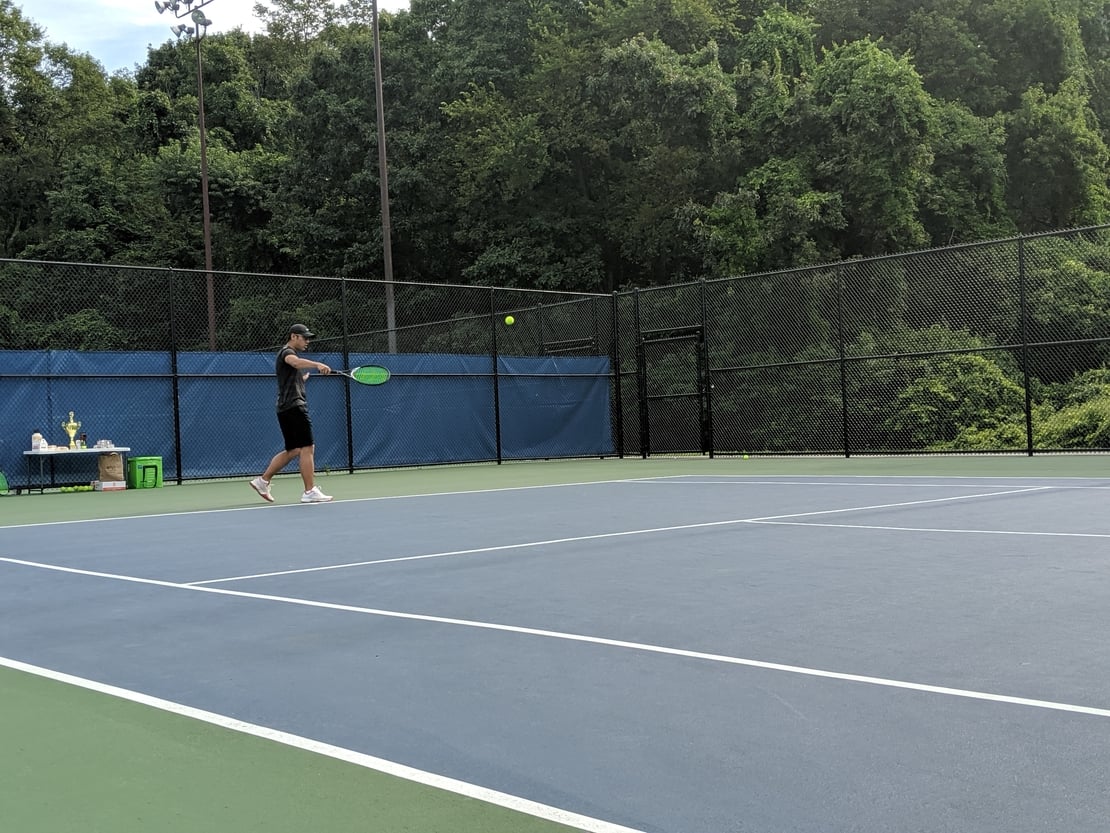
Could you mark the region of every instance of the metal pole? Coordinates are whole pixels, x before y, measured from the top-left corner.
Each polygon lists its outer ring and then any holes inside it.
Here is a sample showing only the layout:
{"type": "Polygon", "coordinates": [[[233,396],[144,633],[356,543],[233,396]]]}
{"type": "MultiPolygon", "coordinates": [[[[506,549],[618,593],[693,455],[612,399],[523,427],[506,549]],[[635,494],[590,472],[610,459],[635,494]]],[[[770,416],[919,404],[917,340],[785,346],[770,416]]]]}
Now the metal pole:
{"type": "Polygon", "coordinates": [[[490,287],[490,313],[492,368],[494,423],[494,429],[496,448],[496,461],[498,465],[503,463],[503,453],[501,429],[499,378],[499,357],[497,333],[496,289],[490,287]]]}
{"type": "Polygon", "coordinates": [[[842,269],[836,269],[837,287],[837,325],[838,359],[840,379],[841,419],[841,431],[843,450],[845,458],[851,458],[850,433],[848,410],[848,403],[846,361],[846,336],[844,324],[844,296],[846,291],[843,278],[842,269]]]}
{"type": "Polygon", "coordinates": [[[182,439],[180,419],[181,413],[178,353],[179,348],[177,326],[177,284],[175,272],[168,272],[167,277],[169,292],[169,330],[173,421],[174,455],[177,485],[182,485],[182,439]]]}
{"type": "Polygon", "coordinates": [[[386,313],[386,323],[388,334],[388,349],[390,353],[397,353],[395,307],[392,258],[387,156],[384,115],[384,102],[380,40],[379,14],[377,0],[372,0],[372,28],[373,32],[379,169],[384,276],[387,283],[385,287],[386,313]]]}
{"type": "Polygon", "coordinates": [[[641,458],[646,459],[650,453],[650,419],[647,396],[646,359],[646,349],[644,344],[640,305],[640,289],[634,287],[633,291],[635,336],[636,340],[637,380],[640,448],[641,458]]]}
{"type": "Polygon", "coordinates": [[[703,278],[700,282],[700,335],[697,360],[702,369],[698,382],[701,387],[699,402],[704,411],[702,427],[703,452],[707,452],[710,459],[715,458],[714,441],[712,399],[713,384],[712,370],[710,365],[708,335],[707,284],[703,278]]]}
{"type": "Polygon", "coordinates": [[[1030,371],[1029,340],[1030,340],[1025,257],[1025,239],[1022,235],[1017,242],[1017,258],[1020,314],[1021,350],[1021,361],[1025,396],[1024,401],[1026,437],[1026,454],[1031,458],[1034,454],[1034,444],[1030,371]]]}
{"type": "Polygon", "coordinates": [[[612,318],[611,326],[612,340],[610,347],[612,366],[612,376],[614,383],[614,399],[616,430],[616,444],[618,458],[623,459],[625,455],[623,422],[624,418],[623,407],[621,368],[621,350],[619,316],[619,295],[615,290],[612,294],[611,314],[612,318]]]}
{"type": "Polygon", "coordinates": [[[171,27],[171,31],[180,39],[187,35],[194,38],[196,51],[198,99],[198,121],[200,141],[200,154],[203,240],[206,278],[209,344],[209,349],[214,352],[216,348],[216,324],[211,229],[211,217],[209,203],[207,148],[205,117],[203,72],[201,42],[211,21],[201,10],[214,0],[186,0],[182,3],[175,0],[164,2],[158,0],[154,5],[159,14],[169,11],[178,19],[187,17],[194,23],[192,27],[182,24],[171,27]]]}
{"type": "Polygon", "coordinates": [[[196,41],[198,95],[198,114],[200,141],[200,150],[203,238],[206,278],[209,343],[209,351],[216,351],[216,323],[212,249],[208,178],[207,147],[205,117],[203,71],[202,65],[201,44],[203,37],[198,26],[196,41]]]}
{"type": "MultiPolygon", "coordinates": [[[[343,367],[347,368],[351,367],[349,341],[349,316],[348,281],[344,277],[341,283],[341,296],[343,339],[342,343],[343,367]]],[[[351,390],[351,385],[347,384],[344,388],[345,396],[346,431],[348,472],[354,474],[353,421],[351,390]]]]}

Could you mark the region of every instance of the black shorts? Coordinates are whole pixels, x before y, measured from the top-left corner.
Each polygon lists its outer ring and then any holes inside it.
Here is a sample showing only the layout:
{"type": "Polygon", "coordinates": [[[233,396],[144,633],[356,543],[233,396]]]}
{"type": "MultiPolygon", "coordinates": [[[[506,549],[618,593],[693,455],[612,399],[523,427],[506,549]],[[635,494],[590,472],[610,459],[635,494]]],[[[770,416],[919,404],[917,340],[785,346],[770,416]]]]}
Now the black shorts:
{"type": "Polygon", "coordinates": [[[311,422],[307,410],[297,407],[277,412],[278,421],[284,440],[285,450],[290,451],[313,446],[314,442],[311,422]]]}

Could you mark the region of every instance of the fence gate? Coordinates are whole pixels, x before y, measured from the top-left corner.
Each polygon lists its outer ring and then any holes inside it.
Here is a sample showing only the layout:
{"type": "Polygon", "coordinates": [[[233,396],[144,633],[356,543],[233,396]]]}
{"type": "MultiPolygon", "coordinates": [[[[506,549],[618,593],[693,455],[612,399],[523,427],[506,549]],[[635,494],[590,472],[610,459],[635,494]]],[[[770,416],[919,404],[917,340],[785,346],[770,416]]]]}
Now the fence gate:
{"type": "Polygon", "coordinates": [[[705,331],[703,325],[639,331],[637,343],[637,368],[641,456],[646,457],[652,453],[699,453],[712,455],[712,413],[705,331]]]}

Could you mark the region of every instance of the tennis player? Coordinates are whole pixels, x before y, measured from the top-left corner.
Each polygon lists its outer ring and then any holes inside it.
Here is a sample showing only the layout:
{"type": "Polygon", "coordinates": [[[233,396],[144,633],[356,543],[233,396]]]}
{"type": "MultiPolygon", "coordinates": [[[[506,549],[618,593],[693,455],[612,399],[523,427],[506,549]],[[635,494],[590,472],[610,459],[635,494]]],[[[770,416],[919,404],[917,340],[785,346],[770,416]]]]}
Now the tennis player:
{"type": "Polygon", "coordinates": [[[301,503],[316,503],[332,501],[332,497],[323,493],[314,482],[314,442],[311,422],[308,411],[304,385],[312,368],[326,375],[332,372],[328,365],[302,357],[298,354],[306,349],[314,335],[304,324],[295,324],[290,328],[288,341],[276,356],[277,399],[276,403],[277,417],[284,441],[285,450],[275,455],[262,475],[250,481],[251,486],[266,502],[273,502],[270,480],[296,458],[304,487],[301,503]]]}

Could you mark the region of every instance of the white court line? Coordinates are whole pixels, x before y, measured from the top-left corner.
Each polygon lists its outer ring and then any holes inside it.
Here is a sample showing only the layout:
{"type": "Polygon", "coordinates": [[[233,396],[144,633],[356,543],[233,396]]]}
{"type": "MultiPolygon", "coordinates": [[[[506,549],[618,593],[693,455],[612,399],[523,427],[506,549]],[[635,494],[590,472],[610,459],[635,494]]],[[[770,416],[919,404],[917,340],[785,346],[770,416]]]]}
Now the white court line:
{"type": "Polygon", "coordinates": [[[735,519],[586,535],[513,544],[362,561],[218,578],[188,583],[194,586],[262,578],[320,572],[410,561],[414,561],[546,546],[614,538],[771,521],[785,519],[870,510],[902,507],[1023,493],[1044,490],[1051,487],[1034,487],[1030,488],[894,503],[796,513],[772,516],[735,519]]]}
{"type": "Polygon", "coordinates": [[[891,474],[852,474],[842,473],[806,475],[802,472],[788,475],[748,474],[711,474],[699,473],[692,474],[658,475],[643,479],[659,480],[678,479],[696,477],[715,477],[731,479],[740,479],[754,477],[811,477],[816,479],[837,477],[850,479],[873,478],[882,478],[886,480],[894,480],[936,478],[940,477],[946,480],[1021,481],[1032,481],[1039,482],[1065,480],[1098,481],[1110,480],[1110,478],[1092,475],[1080,476],[1050,475],[963,475],[909,474],[905,475],[891,474]]]}
{"type": "Polygon", "coordinates": [[[764,520],[752,520],[753,524],[798,526],[803,527],[839,528],[884,531],[928,532],[964,534],[1004,535],[1023,536],[1095,538],[1110,538],[1110,533],[1095,533],[1032,531],[972,529],[926,528],[854,524],[845,524],[764,520]]]}
{"type": "MultiPolygon", "coordinates": [[[[722,475],[720,480],[700,480],[655,478],[638,480],[630,480],[626,482],[656,485],[694,485],[737,486],[762,485],[856,487],[889,487],[894,485],[900,488],[976,488],[989,487],[998,484],[976,483],[903,483],[861,482],[790,480],[768,480],[746,479],[750,476],[734,476],[722,475]]],[[[1110,486],[1059,484],[1039,482],[1037,488],[1057,488],[1063,490],[1110,490],[1110,486]]]]}
{"type": "Polygon", "coordinates": [[[214,725],[221,728],[325,756],[426,786],[460,795],[591,833],[643,833],[635,829],[611,823],[512,795],[311,739],[144,694],[6,658],[0,656],[0,666],[31,674],[214,725]]]}
{"type": "MultiPolygon", "coordinates": [[[[682,479],[701,475],[657,475],[657,476],[563,483],[405,494],[332,500],[331,504],[370,502],[491,493],[629,483],[677,483],[682,479]]],[[[296,508],[305,512],[303,503],[289,503],[231,507],[219,509],[205,509],[170,512],[13,524],[0,524],[0,529],[12,529],[61,526],[154,518],[166,518],[225,513],[285,510],[296,508]]],[[[1045,480],[1047,478],[1037,478],[1006,476],[965,476],[951,475],[948,479],[996,480],[1011,481],[1045,480]]],[[[1048,477],[1052,480],[1098,480],[1097,477],[1048,477]]],[[[886,479],[919,478],[924,475],[881,475],[886,479]]],[[[813,475],[814,478],[835,477],[862,477],[875,475],[813,475]]],[[[797,481],[788,485],[827,485],[816,481],[797,481]]],[[[718,475],[722,478],[743,479],[753,475],[718,475]]],[[[704,481],[705,484],[728,484],[729,480],[704,481]]],[[[1110,487],[1083,487],[1057,486],[1057,488],[1077,488],[1110,489],[1110,487]]],[[[757,481],[755,485],[780,483],[783,481],[757,481]]],[[[991,486],[996,484],[967,484],[968,487],[991,486]]],[[[887,486],[892,484],[886,483],[864,484],[864,485],[887,486]]],[[[937,484],[963,488],[963,484],[937,484]]],[[[1051,488],[1053,484],[1043,484],[1040,488],[1051,488]]],[[[898,483],[894,486],[921,485],[898,483]]]]}
{"type": "Polygon", "coordinates": [[[1110,709],[955,688],[791,665],[608,638],[487,622],[379,609],[210,587],[204,587],[0,557],[0,562],[65,573],[201,593],[206,593],[395,619],[415,621],[540,637],[753,668],[869,685],[1050,710],[1110,718],[1110,709]]]}
{"type": "MultiPolygon", "coordinates": [[[[59,526],[152,518],[163,518],[238,512],[271,511],[295,508],[304,512],[307,506],[314,506],[309,511],[318,511],[320,504],[308,505],[297,502],[285,504],[263,504],[216,509],[204,509],[173,512],[40,522],[21,524],[0,525],[0,529],[59,526]]],[[[505,487],[481,489],[379,496],[359,498],[335,499],[330,504],[355,503],[478,494],[612,484],[631,482],[632,478],[620,479],[505,487]]]]}

